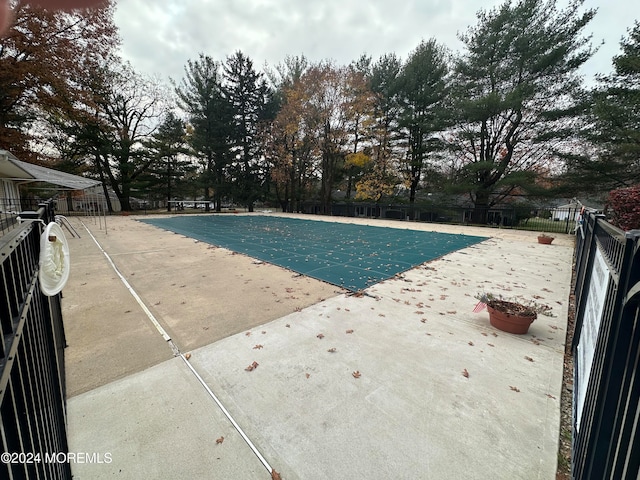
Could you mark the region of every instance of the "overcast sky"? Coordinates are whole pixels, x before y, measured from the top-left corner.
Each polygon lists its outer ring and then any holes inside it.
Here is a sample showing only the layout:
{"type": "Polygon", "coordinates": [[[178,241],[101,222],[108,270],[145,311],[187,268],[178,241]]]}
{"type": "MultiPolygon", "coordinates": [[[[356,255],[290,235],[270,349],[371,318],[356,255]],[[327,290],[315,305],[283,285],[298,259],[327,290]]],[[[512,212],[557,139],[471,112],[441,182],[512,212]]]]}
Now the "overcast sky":
{"type": "MultiPolygon", "coordinates": [[[[490,8],[504,2],[495,0],[117,0],[116,23],[120,30],[123,56],[141,73],[179,80],[183,77],[184,67],[188,59],[196,59],[200,51],[222,62],[239,49],[252,60],[257,70],[267,64],[274,67],[288,55],[304,55],[311,61],[333,59],[339,64],[347,64],[365,54],[372,56],[374,60],[387,53],[395,53],[403,59],[424,39],[434,38],[454,51],[460,51],[462,46],[456,35],[476,23],[475,13],[481,8],[490,8]]],[[[605,43],[583,70],[587,80],[597,73],[610,73],[611,57],[619,52],[619,41],[640,17],[640,0],[586,0],[584,8],[599,8],[596,17],[587,27],[586,33],[593,33],[593,44],[605,43]]],[[[559,0],[558,5],[565,6],[567,0],[559,0]]]]}

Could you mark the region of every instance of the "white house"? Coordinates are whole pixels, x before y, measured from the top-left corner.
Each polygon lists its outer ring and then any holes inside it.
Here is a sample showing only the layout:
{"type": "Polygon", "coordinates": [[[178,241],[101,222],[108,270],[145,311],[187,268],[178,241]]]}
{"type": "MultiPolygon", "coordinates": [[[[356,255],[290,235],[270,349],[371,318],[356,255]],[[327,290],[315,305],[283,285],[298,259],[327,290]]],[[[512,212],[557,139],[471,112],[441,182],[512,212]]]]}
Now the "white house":
{"type": "Polygon", "coordinates": [[[562,205],[555,208],[551,210],[551,218],[555,221],[567,221],[565,220],[575,221],[579,217],[581,209],[583,206],[582,202],[576,200],[568,204],[562,205]]]}

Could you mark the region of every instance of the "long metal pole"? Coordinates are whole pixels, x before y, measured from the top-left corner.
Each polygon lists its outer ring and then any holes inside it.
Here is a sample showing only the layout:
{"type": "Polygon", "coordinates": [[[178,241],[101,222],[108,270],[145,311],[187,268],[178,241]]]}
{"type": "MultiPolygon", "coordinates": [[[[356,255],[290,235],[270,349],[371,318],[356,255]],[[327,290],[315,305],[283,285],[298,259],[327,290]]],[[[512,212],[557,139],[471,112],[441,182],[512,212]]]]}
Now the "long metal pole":
{"type": "Polygon", "coordinates": [[[225,415],[263,465],[272,475],[273,469],[264,457],[235,420],[210,388],[177,347],[168,334],[123,275],[122,275],[109,255],[102,247],[85,224],[81,222],[89,235],[106,258],[108,262],[128,290],[146,314],[164,340],[168,342],[175,356],[179,356],[189,368],[199,382],[225,415]]]}

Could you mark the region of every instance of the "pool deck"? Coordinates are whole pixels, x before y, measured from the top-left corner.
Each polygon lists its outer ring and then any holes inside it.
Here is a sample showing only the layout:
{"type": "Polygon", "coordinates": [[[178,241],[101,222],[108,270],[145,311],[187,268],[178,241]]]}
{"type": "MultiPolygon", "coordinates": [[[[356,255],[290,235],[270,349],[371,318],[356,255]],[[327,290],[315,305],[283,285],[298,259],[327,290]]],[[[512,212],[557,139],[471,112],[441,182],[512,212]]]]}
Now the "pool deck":
{"type": "Polygon", "coordinates": [[[94,218],[70,218],[81,238],[69,236],[72,274],[63,292],[63,311],[67,340],[66,361],[70,452],[93,453],[98,461],[71,464],[75,479],[126,478],[269,479],[273,468],[284,479],[555,479],[564,352],[574,237],[560,234],[551,246],[537,244],[535,232],[378,220],[292,215],[317,221],[360,222],[365,224],[492,237],[485,241],[420,266],[355,295],[332,285],[138,222],[133,216],[108,217],[106,226],[94,218]],[[513,296],[535,297],[553,306],[554,317],[539,317],[525,336],[503,333],[490,326],[487,312],[473,313],[476,293],[484,291],[513,296]]]}

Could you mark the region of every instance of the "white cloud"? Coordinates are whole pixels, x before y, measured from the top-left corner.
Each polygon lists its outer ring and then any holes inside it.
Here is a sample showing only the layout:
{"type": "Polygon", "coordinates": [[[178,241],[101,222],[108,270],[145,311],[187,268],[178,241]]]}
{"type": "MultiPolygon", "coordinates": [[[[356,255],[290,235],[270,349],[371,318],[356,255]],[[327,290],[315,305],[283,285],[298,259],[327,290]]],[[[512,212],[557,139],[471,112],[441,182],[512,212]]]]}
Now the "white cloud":
{"type": "MultiPolygon", "coordinates": [[[[456,35],[476,23],[476,11],[480,8],[490,8],[503,2],[492,0],[410,0],[403,2],[388,0],[325,0],[312,2],[301,0],[119,0],[115,19],[123,39],[123,55],[141,72],[178,80],[182,77],[187,59],[195,59],[201,51],[221,61],[239,49],[252,59],[258,68],[266,63],[272,66],[283,61],[286,56],[303,54],[313,61],[331,59],[345,65],[365,53],[376,59],[385,53],[395,53],[403,58],[423,40],[433,37],[453,50],[462,48],[456,35]]],[[[640,3],[623,0],[608,0],[585,31],[594,33],[594,43],[606,42],[597,55],[585,66],[586,76],[610,71],[611,57],[618,52],[619,40],[640,16],[640,3]]],[[[603,0],[586,0],[585,8],[598,7],[603,0]]]]}

